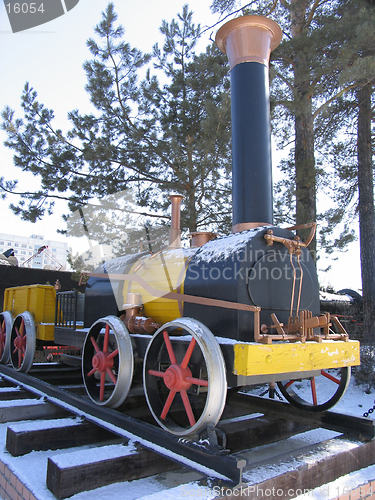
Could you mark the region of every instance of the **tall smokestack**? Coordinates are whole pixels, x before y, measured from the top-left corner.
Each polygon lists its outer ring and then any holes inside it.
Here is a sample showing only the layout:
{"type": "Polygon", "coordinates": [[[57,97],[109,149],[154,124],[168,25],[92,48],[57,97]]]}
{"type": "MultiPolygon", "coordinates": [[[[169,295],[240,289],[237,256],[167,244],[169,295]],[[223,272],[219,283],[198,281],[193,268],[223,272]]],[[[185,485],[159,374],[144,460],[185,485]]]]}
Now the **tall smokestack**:
{"type": "Polygon", "coordinates": [[[271,159],[271,141],[269,95],[269,72],[268,68],[270,53],[281,41],[282,33],[278,24],[268,18],[257,16],[244,16],[232,20],[222,26],[216,34],[216,43],[220,50],[228,56],[231,69],[232,151],[233,163],[232,179],[233,185],[233,232],[244,230],[258,225],[273,224],[272,170],[271,159]]]}

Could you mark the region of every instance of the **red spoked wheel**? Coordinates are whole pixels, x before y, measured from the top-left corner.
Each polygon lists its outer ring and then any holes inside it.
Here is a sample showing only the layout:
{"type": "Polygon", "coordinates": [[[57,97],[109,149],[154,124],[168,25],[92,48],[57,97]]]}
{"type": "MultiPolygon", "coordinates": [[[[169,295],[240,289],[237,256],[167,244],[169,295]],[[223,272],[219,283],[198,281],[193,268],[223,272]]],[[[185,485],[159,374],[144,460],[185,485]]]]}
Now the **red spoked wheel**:
{"type": "Polygon", "coordinates": [[[9,361],[10,353],[10,345],[11,333],[13,322],[13,318],[12,314],[8,311],[3,311],[5,312],[0,313],[0,363],[5,364],[9,361]]]}
{"type": "Polygon", "coordinates": [[[35,354],[36,342],[36,331],[33,317],[30,312],[27,311],[18,315],[14,320],[11,332],[10,345],[11,354],[10,355],[12,365],[16,371],[24,372],[28,372],[32,366],[35,354]]]}
{"type": "Polygon", "coordinates": [[[149,408],[154,417],[161,427],[173,434],[181,436],[198,433],[203,430],[209,425],[216,425],[224,408],[227,390],[225,364],[220,347],[212,333],[201,323],[195,320],[187,318],[182,318],[165,325],[155,333],[148,346],[144,362],[144,389],[149,408]]]}
{"type": "Polygon", "coordinates": [[[342,397],[346,390],[350,380],[351,367],[344,367],[339,369],[330,369],[320,370],[317,375],[305,379],[301,379],[278,382],[278,386],[285,399],[298,408],[311,412],[318,412],[327,410],[333,407],[342,397]]]}
{"type": "Polygon", "coordinates": [[[132,344],[130,336],[123,322],[115,316],[108,316],[100,319],[92,325],[86,337],[83,349],[82,360],[82,374],[86,391],[92,401],[98,405],[116,408],[124,402],[132,382],[134,365],[132,344]]]}

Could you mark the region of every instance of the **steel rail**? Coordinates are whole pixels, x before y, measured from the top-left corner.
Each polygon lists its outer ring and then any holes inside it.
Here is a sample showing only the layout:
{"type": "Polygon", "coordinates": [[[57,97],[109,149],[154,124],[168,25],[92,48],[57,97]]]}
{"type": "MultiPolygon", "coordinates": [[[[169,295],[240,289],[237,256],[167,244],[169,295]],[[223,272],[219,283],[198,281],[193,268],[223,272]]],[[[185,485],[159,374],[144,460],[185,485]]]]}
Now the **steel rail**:
{"type": "MultiPolygon", "coordinates": [[[[157,427],[124,414],[112,409],[96,405],[88,399],[51,385],[44,381],[0,364],[0,374],[10,381],[21,385],[26,389],[36,394],[44,397],[52,403],[60,406],[78,415],[83,416],[88,420],[121,436],[138,441],[141,445],[182,464],[197,470],[207,476],[228,479],[237,485],[242,485],[242,473],[247,464],[244,459],[235,456],[219,454],[215,448],[172,435],[157,427]]],[[[229,396],[228,403],[250,412],[259,411],[275,415],[279,418],[292,420],[308,424],[314,427],[320,427],[332,430],[364,440],[373,440],[375,436],[375,421],[365,417],[359,417],[328,411],[317,413],[302,411],[286,402],[240,393],[233,393],[229,396]]],[[[220,421],[218,426],[220,430],[220,421]]]]}
{"type": "Polygon", "coordinates": [[[61,406],[71,412],[83,416],[88,420],[115,433],[135,440],[144,446],[175,461],[199,471],[207,476],[218,477],[223,480],[228,479],[237,485],[242,484],[242,470],[246,464],[245,460],[228,455],[220,455],[217,451],[202,444],[197,443],[169,434],[163,430],[148,423],[138,420],[112,409],[96,405],[89,400],[51,385],[28,374],[17,372],[8,366],[0,365],[0,374],[9,380],[21,385],[27,390],[44,397],[52,403],[61,406]],[[126,435],[124,431],[131,434],[126,435]]]}

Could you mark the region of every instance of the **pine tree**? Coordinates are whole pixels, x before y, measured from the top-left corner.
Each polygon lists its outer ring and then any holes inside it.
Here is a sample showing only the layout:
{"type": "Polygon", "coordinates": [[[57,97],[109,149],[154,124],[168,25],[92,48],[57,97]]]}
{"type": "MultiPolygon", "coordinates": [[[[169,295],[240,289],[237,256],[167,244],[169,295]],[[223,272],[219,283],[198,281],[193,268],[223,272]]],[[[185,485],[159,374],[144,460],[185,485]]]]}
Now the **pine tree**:
{"type": "MultiPolygon", "coordinates": [[[[375,322],[375,221],[374,214],[372,141],[371,128],[373,121],[373,91],[375,79],[375,11],[373,1],[354,2],[346,1],[328,3],[317,0],[313,2],[294,0],[288,2],[281,0],[271,5],[267,2],[256,2],[257,6],[268,7],[281,25],[287,38],[273,54],[275,78],[273,82],[274,116],[275,129],[282,143],[287,143],[293,136],[294,147],[289,157],[281,164],[287,180],[275,186],[282,198],[278,197],[276,220],[291,222],[290,215],[293,209],[295,195],[296,221],[303,222],[314,216],[324,224],[320,234],[320,244],[330,252],[336,249],[341,249],[355,237],[351,218],[358,212],[360,227],[361,265],[364,305],[364,331],[367,339],[373,337],[373,326],[375,322]],[[316,200],[319,188],[330,193],[333,199],[331,207],[322,214],[316,213],[316,200]],[[332,237],[339,223],[344,225],[343,230],[337,239],[332,237]]],[[[234,7],[235,2],[215,0],[213,7],[220,12],[234,7]]]]}
{"type": "MultiPolygon", "coordinates": [[[[40,179],[41,188],[34,192],[24,193],[18,205],[12,205],[13,210],[24,219],[34,221],[53,210],[53,199],[66,199],[72,212],[91,200],[131,189],[138,207],[150,215],[166,216],[169,204],[164,193],[177,191],[186,197],[187,215],[182,217],[182,228],[191,231],[201,228],[221,229],[228,226],[230,217],[229,180],[230,151],[228,145],[229,128],[228,124],[229,108],[227,70],[223,55],[211,45],[204,53],[196,54],[196,42],[201,29],[193,24],[191,12],[185,6],[177,21],[163,22],[161,29],[165,39],[163,49],[155,45],[152,56],[143,54],[124,40],[124,29],[117,24],[117,16],[110,2],[95,30],[95,38],[87,41],[93,59],[84,63],[87,79],[87,88],[94,112],[86,114],[74,109],[68,115],[73,127],[65,134],[54,126],[55,120],[54,112],[39,102],[35,91],[26,83],[21,100],[24,113],[23,119],[18,119],[8,106],[3,112],[3,128],[8,134],[6,145],[15,152],[14,163],[23,170],[31,172],[40,179]]],[[[2,179],[1,186],[4,191],[15,192],[17,184],[2,179]]]]}
{"type": "MultiPolygon", "coordinates": [[[[326,128],[326,117],[322,115],[328,102],[334,101],[340,94],[341,90],[337,81],[337,51],[340,43],[336,31],[340,20],[337,14],[337,8],[340,2],[297,0],[272,2],[259,0],[250,3],[243,13],[250,14],[271,15],[280,25],[284,34],[283,40],[277,49],[272,52],[270,74],[272,78],[271,93],[271,101],[273,129],[281,148],[292,145],[290,156],[282,162],[281,168],[285,175],[284,179],[275,185],[275,220],[290,225],[316,221],[320,219],[317,209],[317,190],[322,181],[323,172],[317,159],[317,131],[326,128]]],[[[211,6],[215,11],[222,12],[235,7],[236,3],[216,0],[211,6]]],[[[316,240],[310,246],[311,253],[316,256],[316,240]]],[[[307,237],[306,231],[299,231],[300,236],[307,237]]]]}
{"type": "Polygon", "coordinates": [[[81,115],[77,109],[68,113],[68,117],[73,124],[73,129],[65,134],[54,126],[55,120],[54,112],[38,101],[36,91],[26,82],[21,99],[21,104],[24,111],[24,119],[16,119],[14,111],[7,107],[2,113],[3,122],[1,127],[8,133],[8,140],[4,143],[15,152],[14,159],[15,165],[25,171],[31,172],[40,179],[41,188],[35,192],[22,193],[22,199],[17,206],[12,206],[13,210],[24,219],[34,222],[53,209],[53,200],[57,198],[69,201],[69,207],[72,211],[85,204],[91,197],[98,197],[127,189],[131,183],[143,177],[153,180],[153,171],[138,173],[130,168],[135,145],[137,128],[132,125],[131,113],[138,100],[137,72],[150,58],[123,41],[124,29],[116,24],[117,16],[114,11],[113,4],[109,4],[100,23],[94,28],[101,45],[90,39],[87,44],[94,59],[84,64],[88,82],[86,87],[95,110],[92,114],[81,115]]]}
{"type": "Polygon", "coordinates": [[[364,327],[364,334],[367,341],[374,342],[375,336],[375,221],[373,175],[372,146],[371,128],[373,111],[372,110],[372,101],[373,83],[369,82],[358,88],[357,94],[358,108],[358,204],[361,258],[362,291],[363,295],[364,327]]]}
{"type": "MultiPolygon", "coordinates": [[[[144,108],[149,111],[147,118],[160,133],[156,137],[159,154],[155,155],[151,147],[146,149],[148,161],[163,162],[166,181],[161,187],[162,192],[174,190],[185,196],[185,210],[182,215],[182,226],[192,231],[202,228],[213,227],[220,230],[226,230],[230,225],[231,204],[230,199],[230,166],[231,162],[229,117],[230,107],[228,92],[229,83],[225,58],[214,45],[207,47],[206,52],[196,56],[194,50],[199,32],[192,22],[192,14],[185,5],[182,14],[178,16],[178,22],[163,23],[161,31],[165,38],[163,47],[154,46],[153,55],[156,70],[161,72],[168,82],[161,86],[155,76],[145,83],[143,98],[144,108]]],[[[166,209],[166,202],[159,202],[155,193],[148,192],[148,201],[158,208],[166,209]]]]}
{"type": "Polygon", "coordinates": [[[340,83],[343,88],[351,88],[330,112],[337,117],[341,116],[345,121],[341,120],[340,135],[327,149],[335,163],[336,209],[332,211],[333,216],[341,220],[347,219],[351,209],[352,215],[358,214],[361,258],[361,269],[364,317],[364,333],[366,341],[373,341],[375,318],[375,229],[372,127],[373,119],[373,95],[375,76],[375,9],[371,2],[362,1],[354,4],[350,2],[343,2],[340,8],[342,19],[341,29],[344,35],[341,47],[341,60],[342,70],[339,76],[340,83]]]}

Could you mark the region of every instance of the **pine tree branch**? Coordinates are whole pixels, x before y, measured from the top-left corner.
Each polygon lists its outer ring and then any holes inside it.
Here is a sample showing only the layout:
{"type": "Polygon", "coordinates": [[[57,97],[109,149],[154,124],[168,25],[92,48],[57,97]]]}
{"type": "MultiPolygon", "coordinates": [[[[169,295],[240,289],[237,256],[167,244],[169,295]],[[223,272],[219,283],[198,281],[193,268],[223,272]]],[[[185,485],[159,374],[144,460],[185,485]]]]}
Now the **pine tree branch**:
{"type": "Polygon", "coordinates": [[[90,208],[98,209],[99,210],[104,209],[112,211],[116,211],[122,213],[135,214],[133,215],[145,216],[155,218],[160,218],[170,220],[171,216],[170,215],[160,214],[155,214],[147,212],[139,212],[135,210],[129,210],[122,207],[118,207],[114,205],[112,206],[107,207],[103,207],[103,205],[92,203],[88,203],[87,205],[89,209],[90,208]]]}
{"type": "Polygon", "coordinates": [[[276,8],[279,0],[274,0],[274,2],[272,6],[269,11],[269,13],[268,11],[265,15],[267,18],[276,8]]]}
{"type": "Polygon", "coordinates": [[[329,99],[316,110],[313,114],[313,119],[315,119],[317,115],[329,105],[329,104],[337,99],[352,89],[359,86],[358,85],[357,83],[349,85],[349,86],[342,89],[335,95],[331,98],[329,99]]]}
{"type": "Polygon", "coordinates": [[[305,26],[303,27],[309,27],[316,11],[316,10],[320,5],[321,4],[326,3],[324,2],[328,0],[315,0],[315,1],[312,7],[309,15],[305,23],[305,26]]]}
{"type": "Polygon", "coordinates": [[[280,0],[281,5],[285,5],[283,6],[286,7],[287,10],[289,10],[291,6],[290,2],[288,2],[285,0],[280,0]]]}
{"type": "MultiPolygon", "coordinates": [[[[130,165],[123,165],[123,163],[116,160],[112,160],[113,163],[118,163],[119,165],[118,169],[122,166],[130,169],[135,172],[141,176],[142,176],[142,181],[157,183],[161,183],[159,184],[165,183],[165,180],[161,179],[149,174],[144,172],[138,168],[137,169],[134,165],[128,166],[130,165]]],[[[140,178],[135,178],[137,179],[133,179],[134,181],[139,182],[140,178]]],[[[127,179],[127,182],[131,180],[127,179]]]]}
{"type": "Polygon", "coordinates": [[[216,219],[220,217],[220,216],[224,216],[231,215],[233,211],[229,210],[226,210],[228,211],[217,212],[213,213],[209,213],[203,217],[197,219],[197,225],[205,225],[209,222],[216,222],[216,219]]]}
{"type": "MultiPolygon", "coordinates": [[[[82,204],[82,198],[78,198],[73,196],[68,197],[66,196],[56,195],[48,193],[40,193],[25,191],[21,191],[17,192],[8,189],[0,182],[0,189],[9,194],[15,195],[16,196],[29,197],[29,199],[33,199],[37,194],[40,198],[38,204],[43,204],[46,199],[57,199],[74,203],[78,204],[82,204]]],[[[170,220],[171,216],[168,215],[156,214],[145,212],[140,212],[132,210],[127,210],[123,208],[118,208],[114,206],[109,209],[121,212],[150,217],[155,218],[162,218],[170,220]]],[[[104,207],[102,205],[90,203],[89,207],[101,209],[104,207]]]]}
{"type": "MultiPolygon", "coordinates": [[[[12,123],[13,127],[12,135],[13,137],[15,136],[17,140],[21,143],[33,158],[34,160],[43,165],[47,168],[51,168],[54,166],[51,163],[46,161],[41,157],[34,152],[30,147],[23,139],[22,135],[17,132],[14,132],[15,129],[13,124],[12,123]]],[[[85,174],[80,171],[72,170],[69,172],[82,177],[93,177],[93,176],[89,174],[85,174]]],[[[5,145],[8,145],[8,147],[11,147],[9,142],[5,140],[5,145]]]]}
{"type": "Polygon", "coordinates": [[[16,192],[14,190],[10,190],[5,187],[1,182],[0,185],[0,189],[4,191],[9,194],[11,194],[17,196],[25,196],[29,198],[30,199],[36,199],[35,196],[37,195],[43,199],[51,198],[58,199],[66,201],[78,203],[82,203],[82,199],[80,198],[74,198],[73,196],[69,197],[58,195],[48,194],[40,192],[30,192],[26,191],[16,192]]]}
{"type": "MultiPolygon", "coordinates": [[[[200,37],[202,35],[206,32],[216,27],[217,25],[222,24],[223,21],[229,17],[234,16],[248,7],[253,4],[257,2],[259,0],[252,0],[252,1],[248,3],[236,10],[231,12],[212,25],[207,27],[201,31],[200,32],[197,36],[196,38],[200,37]]],[[[210,35],[210,39],[213,43],[215,41],[213,40],[210,35]]],[[[278,0],[275,0],[276,4],[278,0]]],[[[271,11],[272,12],[273,8],[271,11]]]]}

